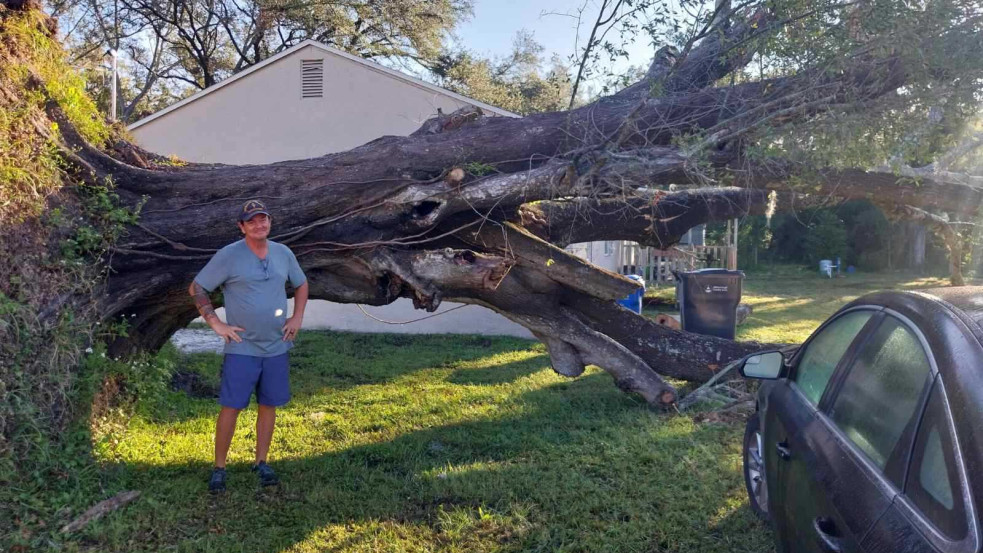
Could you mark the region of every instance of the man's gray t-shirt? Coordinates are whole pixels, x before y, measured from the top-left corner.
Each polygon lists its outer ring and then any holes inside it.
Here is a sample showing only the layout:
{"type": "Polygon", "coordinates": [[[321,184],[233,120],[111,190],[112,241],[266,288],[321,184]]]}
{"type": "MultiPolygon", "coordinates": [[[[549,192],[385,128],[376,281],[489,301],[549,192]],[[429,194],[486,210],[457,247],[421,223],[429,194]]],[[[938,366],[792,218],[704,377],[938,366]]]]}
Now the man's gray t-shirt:
{"type": "Polygon", "coordinates": [[[193,280],[210,292],[222,285],[227,324],[246,329],[237,334],[244,340],[239,343],[232,341],[225,345],[224,352],[262,357],[273,357],[287,352],[292,346],[292,342],[283,340],[283,328],[287,318],[287,300],[285,286],[287,278],[296,289],[307,281],[293,253],[287,246],[268,240],[268,253],[266,259],[262,260],[250,250],[244,240],[239,240],[219,250],[193,280]]]}

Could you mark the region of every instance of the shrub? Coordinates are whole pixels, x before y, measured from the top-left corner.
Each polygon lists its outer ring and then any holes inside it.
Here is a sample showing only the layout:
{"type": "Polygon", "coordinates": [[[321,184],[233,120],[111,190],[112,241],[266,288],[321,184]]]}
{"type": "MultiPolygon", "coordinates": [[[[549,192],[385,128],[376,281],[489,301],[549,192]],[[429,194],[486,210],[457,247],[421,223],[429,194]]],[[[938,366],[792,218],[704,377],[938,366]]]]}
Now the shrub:
{"type": "Polygon", "coordinates": [[[847,254],[847,233],[844,223],[836,214],[829,210],[820,210],[815,212],[813,218],[808,225],[808,229],[803,238],[801,246],[802,254],[801,262],[809,263],[816,263],[820,260],[825,259],[834,260],[847,254]]]}

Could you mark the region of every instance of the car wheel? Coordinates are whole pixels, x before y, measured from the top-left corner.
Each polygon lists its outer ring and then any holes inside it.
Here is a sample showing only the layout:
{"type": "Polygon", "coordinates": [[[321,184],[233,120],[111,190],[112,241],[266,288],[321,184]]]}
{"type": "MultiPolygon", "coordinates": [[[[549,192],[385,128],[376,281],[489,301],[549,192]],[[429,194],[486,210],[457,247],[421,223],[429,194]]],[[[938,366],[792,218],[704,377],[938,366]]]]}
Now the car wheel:
{"type": "Polygon", "coordinates": [[[750,507],[757,517],[765,521],[769,520],[768,503],[768,491],[765,472],[764,458],[762,452],[763,436],[760,429],[760,421],[758,413],[754,413],[748,420],[745,433],[743,447],[743,457],[744,477],[749,499],[750,507]]]}

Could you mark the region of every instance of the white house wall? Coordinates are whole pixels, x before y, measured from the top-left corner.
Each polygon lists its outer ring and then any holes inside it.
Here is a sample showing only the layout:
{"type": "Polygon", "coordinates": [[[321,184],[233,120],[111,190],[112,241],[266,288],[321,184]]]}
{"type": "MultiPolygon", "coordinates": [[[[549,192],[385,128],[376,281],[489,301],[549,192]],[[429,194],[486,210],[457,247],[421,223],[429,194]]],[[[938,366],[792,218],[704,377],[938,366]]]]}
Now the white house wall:
{"type": "MultiPolygon", "coordinates": [[[[439,308],[433,313],[415,309],[410,299],[400,299],[388,306],[359,306],[351,304],[341,304],[319,300],[312,300],[305,312],[303,328],[358,332],[424,334],[472,334],[513,336],[522,338],[535,339],[530,331],[493,311],[481,306],[442,302],[439,308]]],[[[224,309],[220,308],[215,312],[225,322],[224,309]]],[[[293,299],[289,302],[288,317],[293,315],[293,299]]],[[[205,322],[199,318],[196,322],[205,322]]]]}
{"type": "Polygon", "coordinates": [[[360,63],[327,52],[314,46],[307,46],[240,79],[131,130],[136,142],[149,151],[194,162],[237,164],[262,164],[293,159],[306,159],[353,148],[384,135],[406,135],[414,131],[440,108],[447,114],[467,104],[459,100],[396,78],[360,63]],[[324,93],[322,98],[301,98],[300,60],[324,59],[324,93]]]}
{"type": "Polygon", "coordinates": [[[598,241],[592,242],[571,244],[567,246],[566,250],[599,267],[614,273],[622,273],[621,253],[621,241],[598,241]]]}

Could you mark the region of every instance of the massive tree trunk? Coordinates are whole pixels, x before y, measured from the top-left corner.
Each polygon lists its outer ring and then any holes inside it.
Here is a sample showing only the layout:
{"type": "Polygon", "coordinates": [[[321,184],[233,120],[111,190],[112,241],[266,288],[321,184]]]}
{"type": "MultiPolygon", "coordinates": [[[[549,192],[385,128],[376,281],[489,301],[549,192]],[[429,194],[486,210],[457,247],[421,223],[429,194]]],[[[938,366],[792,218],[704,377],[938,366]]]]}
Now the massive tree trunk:
{"type": "MultiPolygon", "coordinates": [[[[190,280],[218,248],[238,238],[233,213],[247,198],[263,199],[275,217],[272,239],[292,247],[309,278],[312,298],[383,306],[401,297],[412,298],[416,307],[433,311],[443,299],[486,306],[529,328],[547,346],[555,371],[575,377],[590,363],[610,372],[618,386],[662,407],[674,403],[678,393],[663,377],[704,381],[727,363],[763,346],[674,331],[617,306],[613,301],[635,290],[634,282],[591,266],[561,249],[571,242],[626,239],[665,249],[698,224],[766,212],[773,191],[778,209],[795,204],[805,193],[850,198],[878,195],[881,202],[975,214],[983,195],[975,183],[936,174],[923,176],[917,184],[890,171],[826,169],[746,156],[746,138],[764,126],[805,120],[830,108],[858,110],[905,85],[910,73],[899,58],[861,56],[845,70],[815,69],[784,77],[717,86],[720,79],[746,64],[755,53],[751,39],[774,21],[763,11],[710,34],[682,57],[661,50],[643,82],[570,112],[538,114],[519,119],[486,117],[473,109],[432,119],[410,137],[386,136],[349,151],[313,159],[258,166],[189,165],[174,167],[130,144],[117,144],[109,154],[85,142],[52,101],[48,113],[60,125],[62,150],[78,181],[101,182],[110,177],[125,204],[142,205],[139,220],[107,259],[112,273],[94,297],[105,320],[127,316],[130,332],[113,345],[117,352],[157,348],[197,315],[186,291],[190,280]],[[680,146],[679,136],[707,136],[698,145],[680,146]],[[809,187],[788,185],[809,176],[809,187]],[[666,185],[687,185],[673,192],[666,185]]],[[[57,313],[57,302],[44,312],[57,313]]]]}

